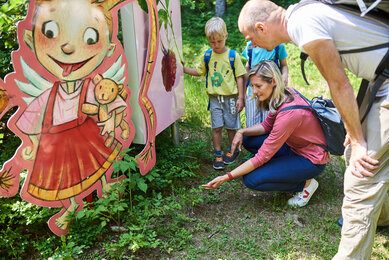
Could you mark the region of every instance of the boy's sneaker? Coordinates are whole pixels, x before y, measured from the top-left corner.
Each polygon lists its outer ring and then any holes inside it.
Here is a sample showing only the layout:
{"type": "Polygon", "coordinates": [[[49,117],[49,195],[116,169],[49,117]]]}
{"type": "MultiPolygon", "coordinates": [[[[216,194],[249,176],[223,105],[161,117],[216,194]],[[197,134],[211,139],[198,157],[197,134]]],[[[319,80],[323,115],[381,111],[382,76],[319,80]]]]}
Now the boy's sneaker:
{"type": "Polygon", "coordinates": [[[217,155],[213,161],[213,168],[217,170],[223,170],[225,168],[222,155],[217,155]]]}
{"type": "Polygon", "coordinates": [[[303,191],[298,193],[293,197],[288,200],[288,205],[295,207],[302,207],[306,205],[309,201],[312,196],[318,187],[319,186],[318,182],[314,179],[312,179],[311,182],[308,187],[304,188],[303,191]]]}
{"type": "Polygon", "coordinates": [[[233,163],[238,156],[239,154],[239,150],[237,149],[234,150],[236,151],[232,154],[230,151],[225,155],[223,157],[224,164],[230,165],[229,164],[233,163]]]}

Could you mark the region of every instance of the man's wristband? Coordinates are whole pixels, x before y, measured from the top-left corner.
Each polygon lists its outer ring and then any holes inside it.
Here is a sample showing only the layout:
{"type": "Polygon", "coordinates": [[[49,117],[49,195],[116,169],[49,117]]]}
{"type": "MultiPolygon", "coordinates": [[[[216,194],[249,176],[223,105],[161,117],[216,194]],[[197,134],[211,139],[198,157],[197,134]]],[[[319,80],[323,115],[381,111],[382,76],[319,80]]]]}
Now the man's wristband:
{"type": "Polygon", "coordinates": [[[229,178],[229,181],[232,181],[234,179],[231,173],[232,172],[228,172],[227,174],[229,178]]]}

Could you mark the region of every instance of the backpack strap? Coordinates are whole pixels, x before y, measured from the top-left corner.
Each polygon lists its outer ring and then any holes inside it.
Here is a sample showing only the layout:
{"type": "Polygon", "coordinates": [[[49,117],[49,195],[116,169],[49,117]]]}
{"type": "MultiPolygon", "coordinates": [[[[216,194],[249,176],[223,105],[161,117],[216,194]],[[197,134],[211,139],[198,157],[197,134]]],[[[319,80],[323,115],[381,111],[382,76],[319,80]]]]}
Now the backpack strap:
{"type": "MultiPolygon", "coordinates": [[[[291,106],[285,107],[279,111],[278,112],[278,113],[283,111],[287,111],[297,109],[307,109],[311,111],[312,111],[312,107],[311,106],[297,105],[293,105],[291,106]]],[[[311,142],[313,144],[320,147],[326,151],[328,152],[329,151],[327,146],[320,144],[311,142]]],[[[295,90],[296,92],[306,100],[307,100],[306,97],[302,96],[303,95],[296,90],[295,90]]]]}
{"type": "Polygon", "coordinates": [[[281,66],[279,58],[279,51],[280,47],[279,45],[275,47],[275,58],[274,60],[276,64],[281,72],[282,74],[281,67],[281,66]]]}
{"type": "Polygon", "coordinates": [[[247,49],[248,47],[248,52],[247,50],[248,56],[249,68],[251,71],[252,65],[252,60],[253,46],[251,40],[248,44],[247,49]]]}
{"type": "Polygon", "coordinates": [[[212,53],[212,49],[208,49],[205,53],[204,56],[204,60],[206,71],[206,89],[208,86],[208,77],[209,67],[209,63],[212,53]]]}
{"type": "MultiPolygon", "coordinates": [[[[377,76],[376,76],[374,84],[372,88],[368,105],[366,110],[361,120],[361,124],[363,122],[371,108],[374,101],[376,95],[379,89],[385,81],[385,80],[389,78],[389,49],[386,54],[383,59],[382,59],[375,72],[377,76]]],[[[358,95],[359,97],[359,92],[358,95]]]]}
{"type": "Polygon", "coordinates": [[[308,56],[309,55],[303,52],[301,52],[300,57],[301,61],[300,64],[301,72],[303,76],[303,78],[307,85],[310,85],[308,81],[307,80],[305,73],[304,65],[306,60],[307,60],[308,56]]]}
{"type": "Polygon", "coordinates": [[[229,59],[230,65],[233,71],[234,77],[236,77],[235,74],[235,67],[234,65],[235,61],[236,51],[231,49],[229,51],[229,59]]]}
{"type": "Polygon", "coordinates": [[[357,98],[356,97],[358,107],[361,107],[361,105],[365,96],[366,95],[369,83],[369,81],[365,79],[362,79],[360,86],[358,91],[357,98]]]}
{"type": "Polygon", "coordinates": [[[311,110],[311,107],[310,106],[300,105],[294,105],[286,107],[285,107],[279,111],[277,112],[290,111],[288,110],[301,109],[307,109],[311,110]]]}
{"type": "Polygon", "coordinates": [[[341,54],[350,54],[354,53],[365,52],[374,50],[378,49],[385,48],[389,47],[389,42],[381,44],[380,44],[367,47],[361,48],[359,48],[347,50],[338,51],[340,55],[341,54]]]}

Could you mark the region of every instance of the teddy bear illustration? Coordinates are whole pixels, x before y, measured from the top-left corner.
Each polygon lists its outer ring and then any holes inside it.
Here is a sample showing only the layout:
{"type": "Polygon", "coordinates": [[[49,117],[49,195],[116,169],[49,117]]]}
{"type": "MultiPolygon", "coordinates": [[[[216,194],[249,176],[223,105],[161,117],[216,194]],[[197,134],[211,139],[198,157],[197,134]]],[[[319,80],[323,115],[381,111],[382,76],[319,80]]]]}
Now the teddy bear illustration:
{"type": "Polygon", "coordinates": [[[96,74],[93,79],[93,83],[95,84],[94,92],[96,101],[97,101],[98,105],[86,103],[82,104],[82,112],[89,115],[98,115],[98,125],[103,122],[105,122],[102,134],[108,133],[108,136],[105,142],[106,147],[110,147],[115,139],[115,130],[118,126],[122,129],[121,138],[128,139],[130,135],[130,128],[127,122],[123,118],[126,116],[124,112],[126,97],[127,99],[128,93],[124,89],[122,84],[118,84],[113,80],[106,78],[99,74],[96,74]]]}

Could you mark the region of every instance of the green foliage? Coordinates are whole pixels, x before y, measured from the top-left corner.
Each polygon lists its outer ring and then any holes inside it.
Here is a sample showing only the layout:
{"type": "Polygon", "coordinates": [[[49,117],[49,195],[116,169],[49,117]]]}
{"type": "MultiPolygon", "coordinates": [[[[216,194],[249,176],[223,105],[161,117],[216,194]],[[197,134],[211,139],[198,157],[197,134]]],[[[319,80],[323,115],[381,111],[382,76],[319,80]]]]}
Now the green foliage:
{"type": "Polygon", "coordinates": [[[18,48],[17,35],[17,30],[16,25],[17,21],[24,19],[27,11],[28,1],[20,0],[11,0],[8,1],[0,7],[0,71],[0,77],[3,78],[7,74],[12,71],[11,52],[18,48]]]}
{"type": "Polygon", "coordinates": [[[0,200],[0,238],[0,256],[9,256],[15,258],[19,258],[21,257],[33,249],[33,245],[30,241],[31,237],[34,237],[46,229],[46,224],[48,217],[55,213],[54,211],[48,208],[44,208],[34,205],[23,200],[18,196],[5,201],[4,199],[0,200]]]}
{"type": "Polygon", "coordinates": [[[183,248],[189,241],[191,236],[184,227],[185,222],[194,221],[181,212],[184,207],[191,207],[204,201],[198,197],[200,189],[192,189],[188,191],[184,188],[175,188],[181,181],[186,182],[195,176],[193,170],[198,169],[198,164],[194,162],[188,162],[189,150],[195,147],[204,147],[200,143],[177,147],[171,147],[164,132],[157,139],[159,159],[156,166],[151,172],[144,176],[137,171],[135,157],[131,156],[131,149],[127,149],[122,155],[123,159],[114,164],[114,171],[116,175],[124,174],[128,177],[113,185],[110,192],[105,193],[102,199],[97,200],[90,204],[86,204],[83,210],[74,215],[71,221],[72,223],[70,232],[72,244],[68,248],[66,252],[71,252],[71,256],[76,256],[74,250],[81,248],[86,250],[92,247],[96,242],[111,234],[115,238],[110,242],[104,242],[105,253],[111,258],[133,257],[140,249],[157,248],[166,252],[183,248]],[[164,195],[165,191],[169,194],[164,195]]]}

